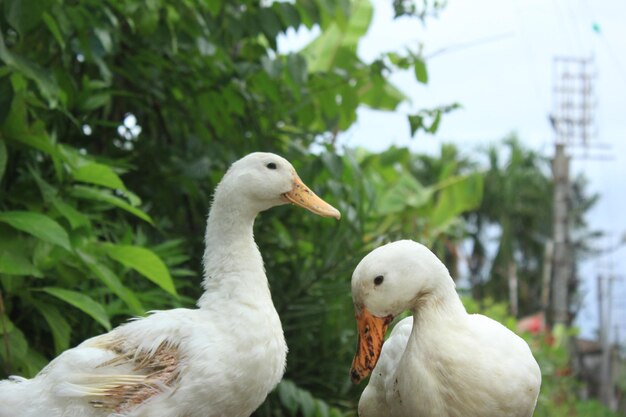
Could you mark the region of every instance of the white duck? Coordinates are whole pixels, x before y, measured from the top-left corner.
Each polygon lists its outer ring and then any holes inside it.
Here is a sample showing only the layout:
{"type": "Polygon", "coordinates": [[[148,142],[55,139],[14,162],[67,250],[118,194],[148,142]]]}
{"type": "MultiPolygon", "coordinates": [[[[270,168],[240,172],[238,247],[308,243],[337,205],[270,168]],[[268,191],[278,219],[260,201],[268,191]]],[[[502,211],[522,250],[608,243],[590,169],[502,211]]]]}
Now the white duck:
{"type": "Polygon", "coordinates": [[[454,283],[443,263],[427,247],[412,241],[404,240],[388,244],[374,250],[359,263],[352,277],[352,291],[359,334],[359,345],[351,370],[352,381],[358,383],[372,371],[372,376],[360,399],[358,408],[360,417],[528,417],[533,414],[541,383],[540,369],[525,341],[499,323],[481,315],[467,313],[456,292],[454,283]],[[387,341],[383,341],[387,326],[393,318],[408,309],[414,314],[396,325],[387,341]]]}
{"type": "Polygon", "coordinates": [[[32,379],[14,378],[0,382],[0,417],[95,417],[112,416],[145,417],[247,417],[256,409],[280,380],[284,372],[287,348],[279,318],[272,302],[261,256],[253,238],[253,223],[258,212],[291,202],[322,216],[340,217],[339,212],[319,198],[303,184],[292,166],[287,160],[271,153],[253,153],[234,163],[216,189],[206,231],[206,249],[204,255],[204,293],[198,302],[198,309],[177,309],[153,312],[150,316],[132,321],[63,353],[32,379]]]}

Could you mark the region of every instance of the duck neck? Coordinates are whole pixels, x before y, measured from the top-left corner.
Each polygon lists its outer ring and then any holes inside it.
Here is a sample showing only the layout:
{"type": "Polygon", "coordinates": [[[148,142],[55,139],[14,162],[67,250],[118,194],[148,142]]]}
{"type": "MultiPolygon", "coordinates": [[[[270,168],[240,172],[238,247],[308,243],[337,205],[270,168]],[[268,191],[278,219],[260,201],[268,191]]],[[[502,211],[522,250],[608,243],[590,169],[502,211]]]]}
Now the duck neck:
{"type": "Polygon", "coordinates": [[[453,284],[438,288],[437,292],[432,293],[417,301],[416,305],[413,310],[413,316],[414,322],[411,337],[420,340],[424,340],[424,334],[431,330],[438,331],[448,328],[452,323],[456,323],[467,315],[466,311],[457,293],[453,284]]]}
{"type": "Polygon", "coordinates": [[[254,220],[258,213],[244,204],[228,204],[228,195],[222,195],[218,190],[208,217],[206,232],[205,236],[206,246],[203,258],[204,270],[203,286],[205,291],[198,303],[199,308],[218,308],[224,302],[231,304],[235,298],[240,304],[248,304],[271,303],[271,297],[261,255],[254,240],[253,231],[254,220]]]}

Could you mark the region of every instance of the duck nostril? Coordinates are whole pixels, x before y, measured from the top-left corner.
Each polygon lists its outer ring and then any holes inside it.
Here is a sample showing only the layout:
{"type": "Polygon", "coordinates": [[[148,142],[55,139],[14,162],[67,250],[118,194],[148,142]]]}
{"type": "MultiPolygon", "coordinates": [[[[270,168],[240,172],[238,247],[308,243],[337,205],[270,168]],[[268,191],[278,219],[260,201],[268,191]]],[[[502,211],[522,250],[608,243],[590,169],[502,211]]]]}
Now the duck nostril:
{"type": "Polygon", "coordinates": [[[357,383],[360,381],[360,377],[359,373],[355,370],[353,369],[351,372],[351,378],[352,382],[357,383]]]}

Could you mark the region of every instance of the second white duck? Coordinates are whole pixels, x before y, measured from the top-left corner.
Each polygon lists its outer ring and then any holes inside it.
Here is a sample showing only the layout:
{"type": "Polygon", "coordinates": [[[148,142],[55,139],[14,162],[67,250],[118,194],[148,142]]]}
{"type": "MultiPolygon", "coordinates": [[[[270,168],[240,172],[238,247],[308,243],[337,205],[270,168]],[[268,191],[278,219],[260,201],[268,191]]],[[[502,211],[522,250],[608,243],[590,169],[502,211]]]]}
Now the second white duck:
{"type": "Polygon", "coordinates": [[[359,263],[352,277],[352,290],[359,336],[358,348],[351,370],[351,378],[356,384],[371,373],[371,378],[360,399],[358,409],[359,417],[529,417],[533,414],[541,383],[541,371],[526,342],[501,324],[482,315],[467,313],[456,292],[454,282],[444,264],[426,247],[413,241],[405,240],[388,244],[374,250],[359,263]],[[388,325],[397,315],[409,309],[413,314],[396,325],[387,341],[383,339],[388,325]]]}

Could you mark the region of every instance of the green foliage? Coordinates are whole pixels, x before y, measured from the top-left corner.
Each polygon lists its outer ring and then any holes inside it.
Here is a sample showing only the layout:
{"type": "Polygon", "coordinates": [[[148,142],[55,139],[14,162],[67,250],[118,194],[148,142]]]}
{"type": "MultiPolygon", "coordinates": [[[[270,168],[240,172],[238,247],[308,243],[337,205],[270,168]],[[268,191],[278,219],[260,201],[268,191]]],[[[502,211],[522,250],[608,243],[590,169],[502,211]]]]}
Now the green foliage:
{"type": "Polygon", "coordinates": [[[270,396],[270,400],[265,403],[257,413],[264,415],[270,415],[274,417],[341,417],[345,415],[338,409],[334,407],[330,407],[327,403],[312,396],[310,392],[300,388],[291,381],[287,379],[283,379],[277,387],[274,393],[270,396]],[[279,402],[282,404],[282,408],[277,410],[270,407],[273,398],[277,397],[279,402]]]}
{"type": "MultiPolygon", "coordinates": [[[[341,222],[320,219],[293,207],[282,207],[261,214],[255,232],[290,349],[286,378],[255,416],[353,416],[360,389],[349,382],[348,371],[356,341],[349,281],[355,265],[370,249],[387,241],[406,237],[428,243],[450,266],[456,261],[456,245],[468,235],[463,214],[478,209],[493,187],[476,165],[459,156],[455,148],[443,146],[441,157],[429,158],[396,147],[379,154],[332,148],[336,134],[354,123],[359,105],[392,111],[406,97],[387,80],[394,70],[411,70],[419,82],[428,82],[428,67],[421,52],[388,53],[371,63],[363,62],[355,52],[372,19],[372,4],[366,0],[298,0],[294,2],[134,0],[72,2],[65,0],[4,0],[0,8],[0,343],[0,377],[11,373],[32,376],[61,351],[147,310],[192,306],[199,295],[204,228],[212,191],[230,163],[251,151],[276,151],[291,160],[306,183],[343,212],[341,222]],[[299,53],[279,54],[276,47],[277,35],[301,26],[322,28],[319,37],[299,53]],[[312,144],[322,149],[318,154],[310,154],[312,144]]],[[[443,115],[458,105],[423,110],[409,117],[410,132],[436,132],[443,115]]],[[[397,14],[422,18],[441,8],[441,2],[426,2],[410,8],[407,2],[394,2],[397,14]]]]}
{"type": "MultiPolygon", "coordinates": [[[[348,280],[355,263],[374,245],[374,228],[382,219],[376,205],[382,182],[371,184],[377,166],[384,166],[391,181],[406,175],[379,161],[388,157],[347,152],[339,157],[330,145],[317,157],[308,151],[312,143],[325,145],[354,122],[359,105],[392,111],[405,97],[386,80],[395,66],[383,64],[384,56],[372,63],[363,62],[356,54],[358,43],[369,27],[373,10],[369,0],[303,0],[265,4],[253,1],[230,2],[197,0],[45,1],[3,0],[0,12],[0,325],[0,365],[3,375],[15,373],[31,377],[59,352],[147,310],[191,306],[199,295],[203,233],[211,192],[229,164],[250,151],[277,151],[293,161],[301,176],[315,191],[340,207],[344,219],[335,225],[289,207],[262,214],[256,228],[257,241],[263,252],[274,295],[290,347],[288,375],[297,387],[285,381],[259,413],[269,415],[333,415],[352,408],[358,391],[349,384],[346,367],[353,352],[354,334],[348,280]],[[321,35],[300,53],[278,54],[276,36],[300,25],[321,27],[321,35]]],[[[420,204],[402,209],[405,216],[418,209],[427,211],[461,196],[451,183],[425,182],[428,193],[420,204]]],[[[455,203],[437,226],[439,236],[449,228],[445,223],[465,208],[455,203]]],[[[413,68],[419,59],[410,53],[402,69],[413,68]]],[[[417,77],[425,82],[426,66],[420,57],[417,77]]],[[[392,239],[392,233],[381,232],[378,239],[392,239]]]]}
{"type": "Polygon", "coordinates": [[[484,150],[488,163],[485,175],[485,194],[479,209],[468,216],[472,229],[472,280],[475,297],[490,296],[500,301],[507,300],[509,275],[511,271],[511,266],[515,265],[520,284],[520,305],[523,309],[523,313],[532,313],[539,308],[541,276],[545,243],[551,238],[552,200],[552,182],[547,158],[523,146],[516,137],[508,137],[501,146],[493,145],[484,150]],[[491,260],[486,254],[486,233],[496,225],[501,233],[497,239],[497,248],[495,256],[491,260]],[[489,278],[485,280],[486,270],[489,278]]]}
{"type": "MultiPolygon", "coordinates": [[[[415,135],[420,129],[426,133],[435,134],[439,127],[443,115],[462,107],[457,103],[453,103],[453,104],[442,106],[432,109],[424,109],[419,111],[413,115],[409,115],[408,119],[410,126],[411,135],[415,135]]],[[[425,82],[427,81],[424,68],[424,75],[416,74],[418,80],[425,82]]],[[[416,61],[416,63],[422,61],[416,61]]]]}

